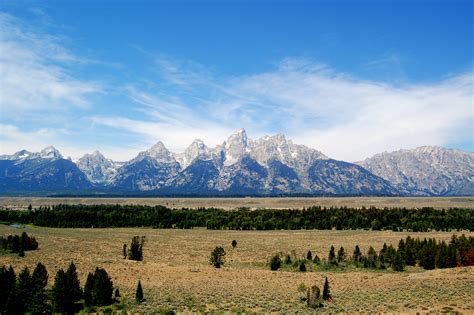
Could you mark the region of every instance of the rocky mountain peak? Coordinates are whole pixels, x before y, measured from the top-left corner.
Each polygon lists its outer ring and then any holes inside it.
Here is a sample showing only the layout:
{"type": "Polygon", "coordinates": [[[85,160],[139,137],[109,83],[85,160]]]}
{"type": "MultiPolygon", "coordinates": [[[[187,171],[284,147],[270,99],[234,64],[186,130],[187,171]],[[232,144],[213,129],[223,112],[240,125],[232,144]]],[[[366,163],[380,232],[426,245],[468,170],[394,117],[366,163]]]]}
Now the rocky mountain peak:
{"type": "Polygon", "coordinates": [[[232,134],[225,142],[223,145],[225,156],[224,165],[228,166],[233,164],[237,162],[242,156],[249,152],[248,147],[248,140],[247,135],[244,129],[239,129],[236,133],[232,134]]]}
{"type": "Polygon", "coordinates": [[[58,159],[62,158],[62,156],[58,150],[53,146],[49,146],[40,151],[40,156],[41,158],[50,159],[58,159]]]}
{"type": "Polygon", "coordinates": [[[161,141],[159,141],[149,149],[145,151],[139,153],[138,157],[136,158],[142,159],[140,158],[148,157],[153,159],[161,163],[171,163],[176,162],[176,161],[173,155],[165,146],[161,141]]]}
{"type": "Polygon", "coordinates": [[[199,139],[195,139],[186,149],[183,153],[176,155],[176,159],[180,164],[183,169],[190,165],[191,163],[199,157],[206,156],[210,153],[208,148],[203,141],[199,139]]]}

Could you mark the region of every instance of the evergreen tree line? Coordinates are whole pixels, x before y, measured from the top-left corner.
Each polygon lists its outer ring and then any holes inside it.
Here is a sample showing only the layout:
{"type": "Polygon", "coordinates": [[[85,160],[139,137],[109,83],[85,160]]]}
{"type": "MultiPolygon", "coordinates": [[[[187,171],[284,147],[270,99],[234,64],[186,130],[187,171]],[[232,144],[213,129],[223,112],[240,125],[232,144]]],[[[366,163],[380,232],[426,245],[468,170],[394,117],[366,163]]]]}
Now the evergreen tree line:
{"type": "Polygon", "coordinates": [[[371,245],[366,254],[362,253],[358,245],[355,246],[352,256],[348,255],[343,246],[336,252],[335,246],[331,246],[327,259],[325,258],[321,259],[318,255],[308,251],[305,258],[297,258],[295,254],[286,254],[283,260],[281,258],[283,255],[279,253],[271,257],[269,264],[271,270],[277,270],[286,265],[303,272],[307,270],[306,265],[312,263],[324,267],[338,266],[343,267],[351,266],[375,269],[384,269],[391,268],[396,271],[403,271],[406,266],[419,266],[428,270],[438,268],[449,268],[474,265],[474,237],[466,237],[464,234],[460,236],[453,235],[449,243],[442,241],[438,241],[434,238],[422,240],[418,238],[414,239],[409,236],[405,239],[400,239],[397,250],[391,245],[384,244],[381,250],[377,252],[371,245]]]}
{"type": "Polygon", "coordinates": [[[9,235],[6,237],[0,235],[0,249],[7,252],[14,253],[18,253],[21,251],[36,250],[38,247],[38,243],[34,237],[28,236],[26,232],[24,232],[20,235],[9,235]]]}
{"type": "Polygon", "coordinates": [[[407,231],[417,232],[435,230],[439,231],[460,230],[467,230],[474,231],[474,209],[455,208],[443,210],[439,210],[431,208],[413,209],[399,208],[361,208],[335,207],[327,208],[314,206],[306,209],[290,211],[286,210],[259,209],[254,211],[244,208],[234,211],[228,211],[212,208],[188,209],[172,209],[162,206],[116,205],[57,205],[24,211],[9,210],[5,209],[0,210],[0,222],[31,224],[40,226],[68,228],[115,227],[143,227],[166,228],[181,228],[206,227],[210,229],[251,230],[269,230],[282,229],[286,230],[305,229],[315,229],[326,230],[330,229],[345,230],[353,229],[407,231]]]}
{"type": "Polygon", "coordinates": [[[113,283],[105,270],[97,267],[93,274],[89,273],[86,283],[83,289],[81,288],[75,265],[72,261],[67,270],[60,269],[56,274],[52,288],[49,291],[46,287],[48,282],[48,272],[43,264],[38,263],[32,274],[27,267],[21,270],[17,277],[12,266],[8,268],[5,266],[0,267],[0,314],[23,314],[27,313],[36,314],[47,314],[56,313],[71,314],[79,312],[85,306],[100,306],[113,304],[114,300],[112,297],[113,287],[113,283]]]}

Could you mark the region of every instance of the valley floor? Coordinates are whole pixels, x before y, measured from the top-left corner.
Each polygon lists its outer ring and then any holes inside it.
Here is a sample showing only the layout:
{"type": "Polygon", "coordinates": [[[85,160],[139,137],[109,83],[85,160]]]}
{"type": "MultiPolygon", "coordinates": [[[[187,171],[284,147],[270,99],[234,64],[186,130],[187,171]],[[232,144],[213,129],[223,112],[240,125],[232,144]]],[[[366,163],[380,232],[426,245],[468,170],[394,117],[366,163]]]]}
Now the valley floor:
{"type": "MultiPolygon", "coordinates": [[[[88,273],[98,266],[105,268],[122,294],[121,302],[128,311],[152,312],[160,308],[170,308],[176,310],[250,312],[302,313],[311,312],[300,299],[306,295],[297,290],[303,284],[308,287],[316,284],[322,289],[325,277],[328,277],[334,302],[325,304],[321,311],[333,313],[338,312],[397,312],[410,313],[434,311],[458,311],[464,313],[474,313],[474,267],[467,267],[428,271],[412,266],[402,273],[361,269],[298,272],[280,271],[270,271],[267,262],[274,253],[295,251],[298,256],[304,256],[309,249],[320,257],[327,257],[329,246],[344,247],[350,255],[357,243],[365,254],[371,244],[378,252],[384,243],[397,245],[399,240],[409,235],[413,237],[432,237],[448,241],[453,233],[445,232],[413,233],[381,231],[211,231],[202,229],[186,230],[167,230],[132,228],[98,229],[57,229],[26,226],[23,230],[0,224],[0,235],[19,234],[24,231],[38,239],[39,250],[26,252],[26,257],[21,258],[16,255],[0,255],[0,265],[12,264],[17,272],[26,265],[32,270],[38,261],[44,263],[49,273],[49,283],[51,287],[56,271],[60,268],[66,268],[70,261],[75,261],[82,286],[88,273]],[[133,235],[145,235],[144,262],[138,262],[122,259],[122,247],[124,243],[129,245],[133,235]],[[209,255],[215,246],[223,246],[227,254],[225,267],[217,270],[208,264],[209,255]],[[134,301],[135,289],[139,278],[142,282],[146,301],[138,306],[134,301]],[[235,239],[238,244],[234,250],[230,243],[235,239]]],[[[473,231],[464,234],[474,236],[473,231]]]]}
{"type": "Polygon", "coordinates": [[[143,205],[162,205],[171,208],[195,208],[204,207],[208,208],[215,207],[229,210],[241,207],[247,207],[253,209],[261,208],[284,209],[299,209],[312,206],[333,207],[340,207],[344,206],[351,207],[376,207],[381,208],[385,207],[414,208],[431,207],[440,209],[445,208],[474,208],[474,196],[469,197],[310,197],[306,198],[296,197],[286,197],[260,198],[256,197],[240,198],[85,198],[58,198],[36,197],[0,197],[0,207],[19,209],[26,209],[30,203],[34,207],[55,205],[60,204],[77,204],[94,205],[98,204],[143,205]]]}

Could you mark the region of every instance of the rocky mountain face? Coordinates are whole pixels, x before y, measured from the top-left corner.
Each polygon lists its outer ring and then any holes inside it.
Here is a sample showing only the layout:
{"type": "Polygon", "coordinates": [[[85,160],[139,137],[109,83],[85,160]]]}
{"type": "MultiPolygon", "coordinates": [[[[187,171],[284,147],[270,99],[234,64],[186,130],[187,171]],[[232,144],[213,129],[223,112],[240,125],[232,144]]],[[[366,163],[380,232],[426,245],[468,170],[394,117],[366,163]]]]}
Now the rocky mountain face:
{"type": "Polygon", "coordinates": [[[428,146],[424,146],[409,150],[402,150],[377,154],[372,157],[357,163],[371,172],[389,181],[403,193],[413,195],[474,195],[474,153],[459,150],[428,146]]]}
{"type": "Polygon", "coordinates": [[[184,152],[177,154],[170,152],[161,141],[126,163],[118,163],[106,158],[98,151],[84,156],[75,163],[62,157],[56,149],[49,147],[37,153],[22,150],[10,156],[0,156],[0,193],[37,192],[76,192],[141,193],[176,195],[270,195],[294,194],[335,195],[396,195],[400,194],[415,195],[474,195],[474,163],[473,153],[433,147],[424,147],[413,150],[403,150],[391,153],[383,153],[356,164],[330,159],[319,151],[294,143],[281,134],[253,140],[247,137],[245,130],[240,129],[221,144],[209,149],[201,140],[195,140],[184,152]]]}
{"type": "Polygon", "coordinates": [[[20,151],[10,156],[3,156],[0,160],[0,193],[64,192],[85,192],[93,188],[93,186],[82,171],[72,161],[63,158],[59,152],[53,147],[48,147],[37,153],[32,153],[25,150],[20,151]]]}
{"type": "Polygon", "coordinates": [[[110,184],[116,174],[119,167],[121,166],[120,163],[115,162],[110,159],[106,159],[99,151],[95,151],[91,154],[86,154],[77,161],[76,164],[81,171],[85,174],[90,182],[96,184],[110,184]]]}

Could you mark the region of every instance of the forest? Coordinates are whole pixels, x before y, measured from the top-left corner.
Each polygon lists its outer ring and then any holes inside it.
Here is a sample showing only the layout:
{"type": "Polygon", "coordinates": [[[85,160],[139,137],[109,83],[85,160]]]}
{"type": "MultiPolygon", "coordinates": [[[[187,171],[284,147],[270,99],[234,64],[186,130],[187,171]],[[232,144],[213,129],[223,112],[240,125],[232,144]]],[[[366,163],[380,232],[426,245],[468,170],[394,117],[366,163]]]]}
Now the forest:
{"type": "Polygon", "coordinates": [[[286,230],[311,229],[328,230],[332,229],[343,230],[353,230],[358,229],[424,232],[429,231],[474,230],[474,209],[454,208],[441,210],[430,208],[413,209],[399,208],[364,208],[332,207],[328,208],[316,206],[300,210],[285,209],[281,210],[263,209],[251,210],[247,208],[242,208],[233,211],[211,208],[187,209],[189,208],[173,209],[161,206],[119,205],[56,205],[22,211],[14,210],[0,209],[0,222],[9,223],[30,224],[47,227],[76,228],[142,227],[187,229],[197,227],[205,227],[212,230],[224,229],[233,230],[286,230]]]}

